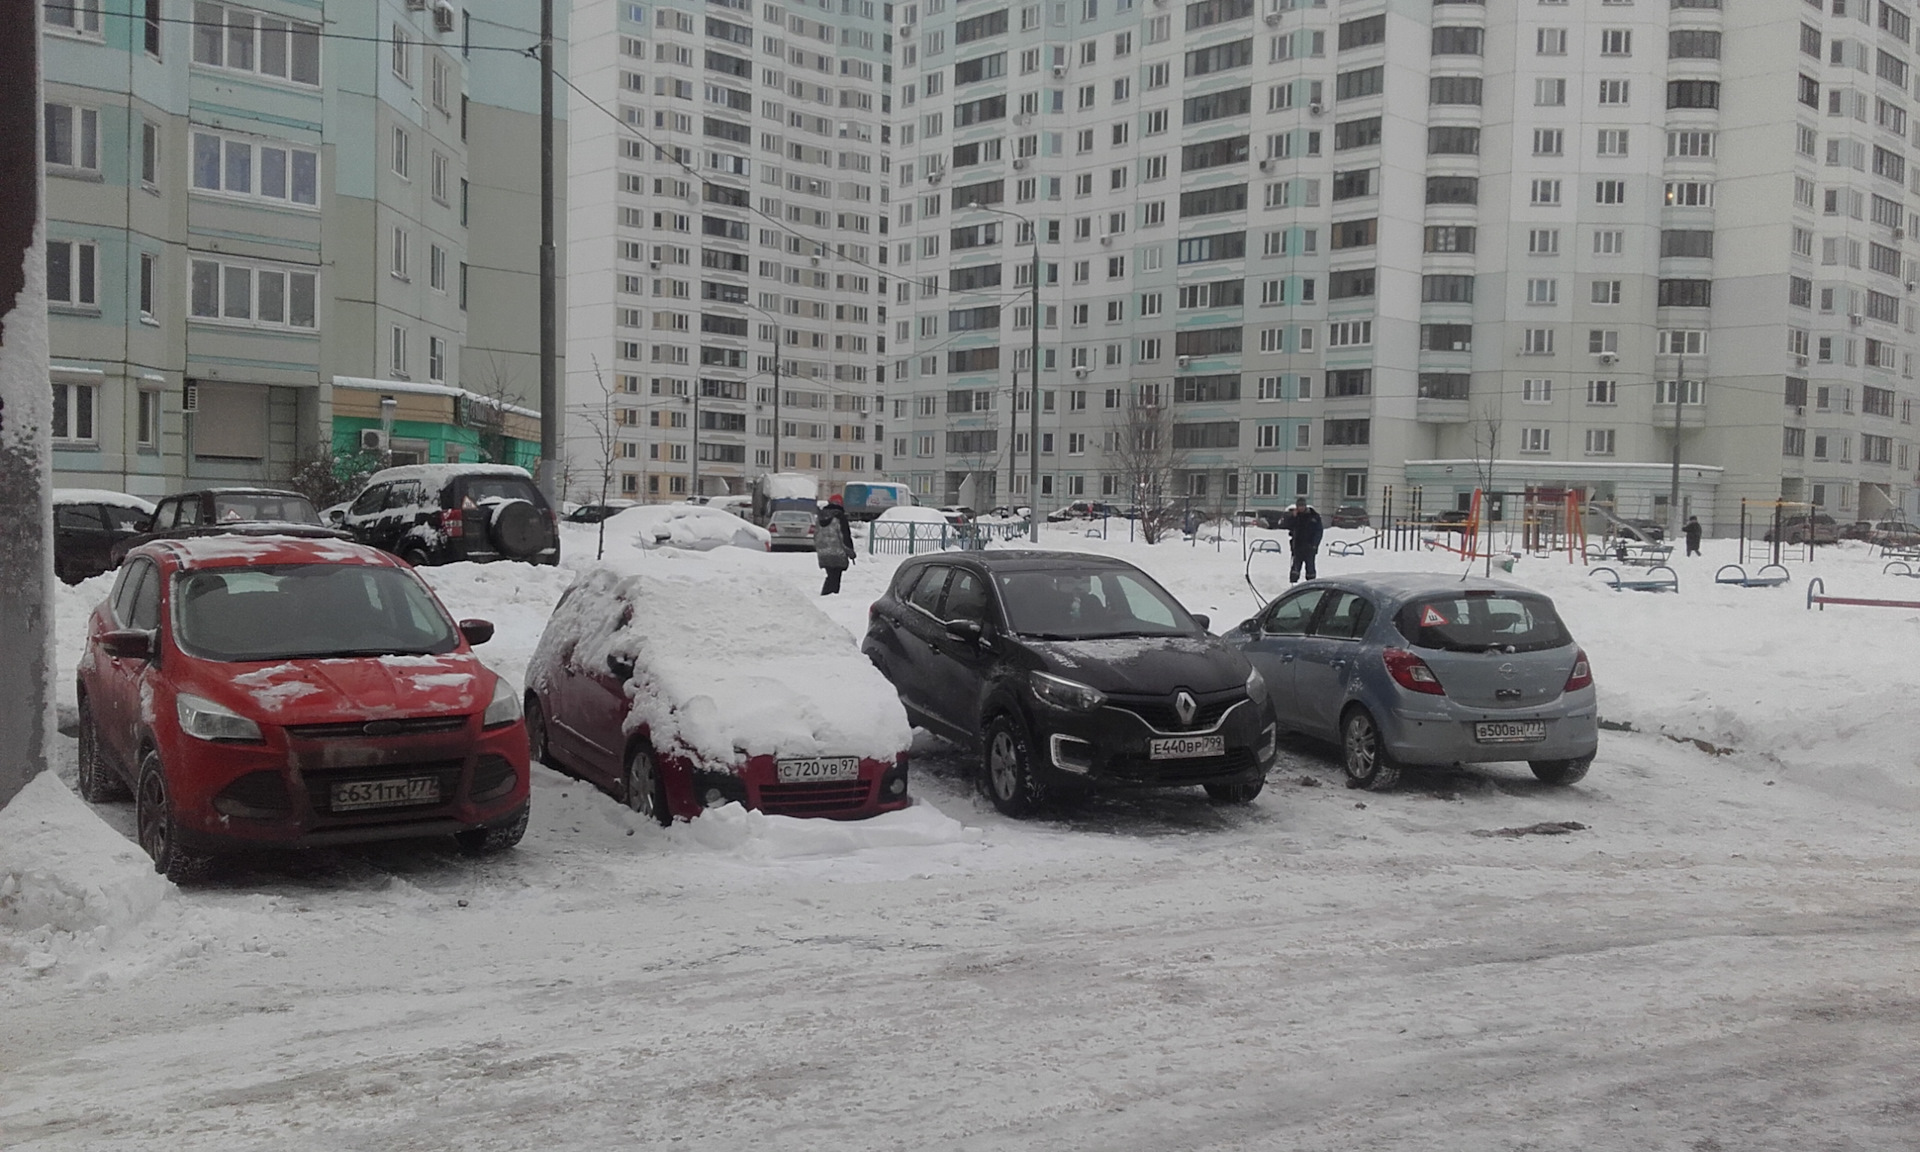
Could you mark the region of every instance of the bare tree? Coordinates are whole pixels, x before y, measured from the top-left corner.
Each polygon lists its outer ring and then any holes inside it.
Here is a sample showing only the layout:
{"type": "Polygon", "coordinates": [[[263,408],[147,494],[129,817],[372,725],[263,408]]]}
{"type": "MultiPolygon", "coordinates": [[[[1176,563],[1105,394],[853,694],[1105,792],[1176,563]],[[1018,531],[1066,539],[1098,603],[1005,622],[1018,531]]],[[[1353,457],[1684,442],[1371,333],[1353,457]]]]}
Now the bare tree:
{"type": "Polygon", "coordinates": [[[475,429],[484,462],[513,464],[507,431],[507,415],[510,407],[524,407],[525,393],[510,365],[493,352],[488,352],[482,361],[469,372],[463,371],[463,387],[483,399],[463,405],[467,411],[466,423],[475,429]]]}
{"type": "MultiPolygon", "coordinates": [[[[592,360],[594,374],[602,394],[597,406],[583,410],[582,417],[589,429],[589,438],[595,450],[593,462],[596,467],[599,488],[598,499],[602,514],[598,519],[597,560],[604,558],[605,520],[604,511],[614,479],[619,450],[618,427],[615,418],[614,392],[607,384],[595,354],[592,360]]],[[[571,479],[572,458],[569,452],[564,476],[571,479]]]]}
{"type": "Polygon", "coordinates": [[[1174,499],[1176,473],[1183,465],[1185,453],[1174,446],[1174,424],[1170,407],[1165,403],[1159,384],[1136,385],[1120,414],[1110,426],[1114,447],[1107,457],[1116,470],[1122,489],[1122,499],[1130,499],[1136,505],[1141,538],[1151,545],[1180,524],[1183,512],[1174,499]]]}

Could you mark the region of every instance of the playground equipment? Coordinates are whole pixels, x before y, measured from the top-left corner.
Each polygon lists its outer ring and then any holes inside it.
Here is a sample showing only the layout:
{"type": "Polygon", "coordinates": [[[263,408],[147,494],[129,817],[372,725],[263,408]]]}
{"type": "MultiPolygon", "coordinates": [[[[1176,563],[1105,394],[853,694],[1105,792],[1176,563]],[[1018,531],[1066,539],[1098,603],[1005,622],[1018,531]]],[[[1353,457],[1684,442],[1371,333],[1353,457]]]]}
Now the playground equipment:
{"type": "Polygon", "coordinates": [[[1788,557],[1807,562],[1813,559],[1813,545],[1810,539],[1797,544],[1789,544],[1784,541],[1786,522],[1790,514],[1811,516],[1815,510],[1811,504],[1777,500],[1754,500],[1742,498],[1739,531],[1740,564],[1761,561],[1771,566],[1779,566],[1788,557]]]}
{"type": "Polygon", "coordinates": [[[1614,590],[1628,590],[1650,592],[1660,592],[1671,591],[1677,593],[1679,589],[1677,572],[1668,565],[1657,564],[1638,575],[1623,577],[1617,569],[1605,565],[1592,568],[1586,573],[1589,577],[1599,575],[1606,579],[1614,590]],[[1657,574],[1664,571],[1667,575],[1663,578],[1657,574]]]}
{"type": "Polygon", "coordinates": [[[1725,564],[1717,570],[1714,577],[1715,583],[1751,588],[1758,587],[1777,587],[1788,583],[1791,577],[1787,569],[1779,564],[1766,564],[1750,576],[1741,564],[1725,564]]]}
{"type": "Polygon", "coordinates": [[[1807,591],[1806,606],[1811,611],[1817,604],[1822,612],[1826,605],[1885,607],[1920,611],[1920,601],[1910,601],[1870,598],[1831,596],[1825,594],[1824,581],[1818,577],[1810,579],[1807,591]]]}
{"type": "Polygon", "coordinates": [[[1916,569],[1911,561],[1898,559],[1887,562],[1883,567],[1883,574],[1910,577],[1920,578],[1920,569],[1916,569]]]}
{"type": "Polygon", "coordinates": [[[1363,543],[1337,540],[1328,545],[1328,556],[1343,557],[1366,555],[1363,543]]]}

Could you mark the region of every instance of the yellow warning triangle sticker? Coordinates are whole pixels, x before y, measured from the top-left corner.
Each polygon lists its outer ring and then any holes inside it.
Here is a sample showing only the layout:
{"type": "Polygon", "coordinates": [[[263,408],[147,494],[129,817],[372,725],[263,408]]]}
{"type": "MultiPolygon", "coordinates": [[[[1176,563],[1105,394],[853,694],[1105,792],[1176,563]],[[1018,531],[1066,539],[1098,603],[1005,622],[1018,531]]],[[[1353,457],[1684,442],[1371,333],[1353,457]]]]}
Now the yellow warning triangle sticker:
{"type": "Polygon", "coordinates": [[[1446,625],[1450,622],[1431,605],[1424,608],[1421,620],[1421,627],[1433,627],[1446,625]]]}

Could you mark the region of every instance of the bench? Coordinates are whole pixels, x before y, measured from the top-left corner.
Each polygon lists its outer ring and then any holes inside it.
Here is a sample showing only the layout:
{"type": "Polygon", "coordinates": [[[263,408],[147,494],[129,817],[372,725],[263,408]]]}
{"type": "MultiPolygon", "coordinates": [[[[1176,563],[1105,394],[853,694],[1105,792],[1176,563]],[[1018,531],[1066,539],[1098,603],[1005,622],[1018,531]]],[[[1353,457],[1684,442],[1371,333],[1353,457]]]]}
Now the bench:
{"type": "Polygon", "coordinates": [[[1902,561],[1913,562],[1920,562],[1920,545],[1902,545],[1886,544],[1881,547],[1881,558],[1889,558],[1902,561]]]}
{"type": "Polygon", "coordinates": [[[1789,582],[1791,578],[1786,567],[1776,564],[1765,564],[1751,577],[1740,564],[1726,564],[1715,572],[1714,583],[1750,588],[1761,587],[1777,587],[1789,582]]]}
{"type": "Polygon", "coordinates": [[[1333,541],[1328,547],[1328,555],[1334,557],[1341,557],[1365,555],[1365,549],[1362,543],[1343,541],[1333,541]]]}
{"type": "Polygon", "coordinates": [[[1641,543],[1616,543],[1610,545],[1589,543],[1583,548],[1583,558],[1590,564],[1607,560],[1617,563],[1649,568],[1666,565],[1673,550],[1672,546],[1641,543]]]}
{"type": "Polygon", "coordinates": [[[1627,590],[1653,592],[1678,591],[1677,573],[1669,566],[1661,564],[1650,567],[1643,575],[1624,579],[1617,570],[1608,566],[1598,566],[1589,570],[1587,576],[1604,575],[1614,590],[1627,590]],[[1668,574],[1664,578],[1656,574],[1663,570],[1668,574]]]}
{"type": "Polygon", "coordinates": [[[1825,594],[1824,581],[1816,576],[1809,583],[1807,593],[1807,608],[1811,611],[1817,604],[1822,612],[1827,604],[1850,606],[1863,606],[1897,608],[1920,611],[1920,601],[1908,601],[1851,597],[1829,596],[1825,594]]]}

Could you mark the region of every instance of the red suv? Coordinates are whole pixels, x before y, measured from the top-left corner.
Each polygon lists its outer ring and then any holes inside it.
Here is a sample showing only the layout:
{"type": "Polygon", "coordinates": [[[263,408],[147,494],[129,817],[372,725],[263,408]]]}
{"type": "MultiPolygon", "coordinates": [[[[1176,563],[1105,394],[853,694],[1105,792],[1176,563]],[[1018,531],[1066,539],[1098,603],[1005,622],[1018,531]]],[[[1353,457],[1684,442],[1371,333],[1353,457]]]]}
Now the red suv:
{"type": "Polygon", "coordinates": [[[131,551],[110,597],[93,612],[78,672],[81,795],[93,802],[135,796],[139,841],[161,872],[178,881],[198,876],[214,853],[250,847],[302,847],[449,834],[468,852],[496,851],[516,845],[528,824],[529,749],[516,691],[474,657],[471,647],[492,637],[490,622],[453,620],[424,582],[402,562],[374,549],[338,540],[268,537],[155,541],[131,551]]]}

